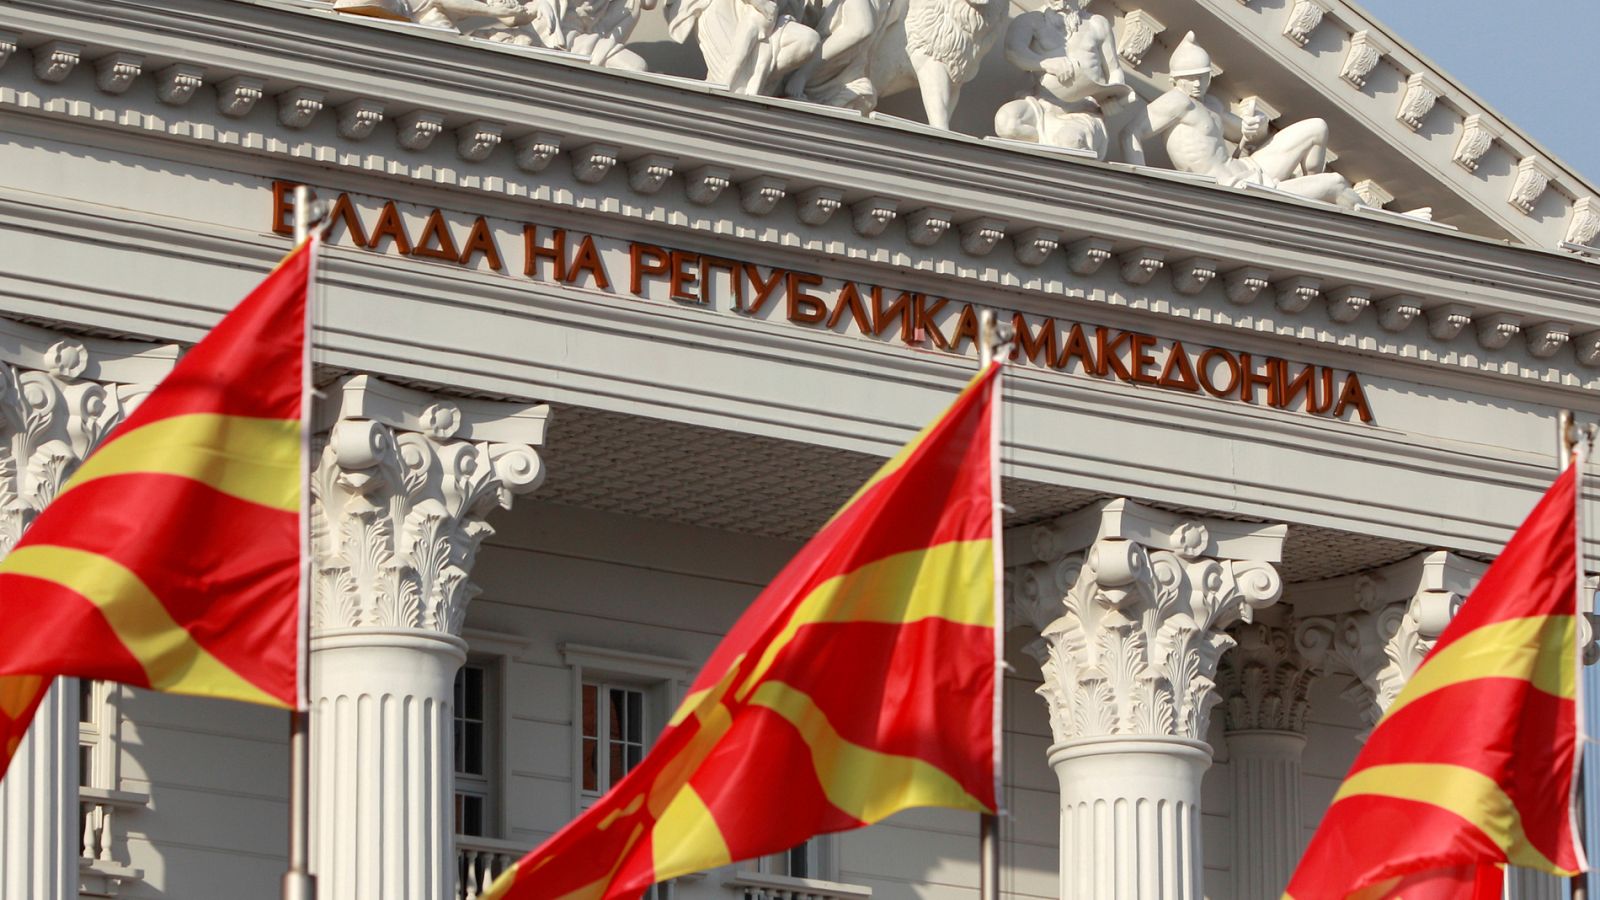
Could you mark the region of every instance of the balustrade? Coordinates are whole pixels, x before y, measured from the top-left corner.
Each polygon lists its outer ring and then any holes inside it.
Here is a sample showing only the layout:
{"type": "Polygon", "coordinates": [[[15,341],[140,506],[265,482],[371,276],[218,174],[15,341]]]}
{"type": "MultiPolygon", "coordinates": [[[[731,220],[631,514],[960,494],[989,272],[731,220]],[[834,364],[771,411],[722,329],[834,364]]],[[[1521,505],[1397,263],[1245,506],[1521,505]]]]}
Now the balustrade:
{"type": "Polygon", "coordinates": [[[485,893],[496,877],[510,867],[532,847],[522,844],[482,837],[455,835],[456,881],[455,900],[476,900],[485,893]]]}
{"type": "Polygon", "coordinates": [[[871,888],[867,887],[820,880],[759,873],[741,872],[724,882],[725,886],[740,893],[743,900],[868,900],[872,894],[871,888]]]}
{"type": "Polygon", "coordinates": [[[143,871],[126,866],[121,860],[126,858],[126,849],[117,843],[115,825],[123,816],[148,804],[149,797],[145,794],[85,787],[79,789],[81,827],[79,897],[116,897],[121,886],[142,878],[143,871]]]}

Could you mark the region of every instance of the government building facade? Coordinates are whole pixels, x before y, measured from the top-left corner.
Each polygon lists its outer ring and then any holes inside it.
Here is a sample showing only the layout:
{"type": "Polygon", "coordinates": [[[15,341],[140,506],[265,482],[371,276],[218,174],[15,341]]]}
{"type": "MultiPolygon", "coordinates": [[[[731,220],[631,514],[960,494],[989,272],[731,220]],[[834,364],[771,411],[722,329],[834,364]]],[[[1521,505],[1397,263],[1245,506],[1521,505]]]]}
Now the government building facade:
{"type": "MultiPolygon", "coordinates": [[[[1555,472],[1557,410],[1600,418],[1600,191],[1348,0],[184,0],[12,0],[0,5],[0,554],[10,547],[88,451],[291,246],[297,185],[311,185],[330,215],[315,300],[312,862],[324,900],[467,900],[636,765],[719,638],[803,540],[972,376],[984,310],[1015,332],[1003,418],[1007,642],[1001,888],[1014,900],[1268,900],[1278,896],[1362,741],[1555,472]]],[[[67,680],[54,690],[0,791],[0,900],[275,898],[286,863],[288,718],[280,711],[67,680]]],[[[652,900],[975,900],[980,882],[976,816],[925,810],[652,889],[652,900]]],[[[1511,890],[1521,900],[1565,897],[1562,884],[1518,873],[1511,890]]]]}

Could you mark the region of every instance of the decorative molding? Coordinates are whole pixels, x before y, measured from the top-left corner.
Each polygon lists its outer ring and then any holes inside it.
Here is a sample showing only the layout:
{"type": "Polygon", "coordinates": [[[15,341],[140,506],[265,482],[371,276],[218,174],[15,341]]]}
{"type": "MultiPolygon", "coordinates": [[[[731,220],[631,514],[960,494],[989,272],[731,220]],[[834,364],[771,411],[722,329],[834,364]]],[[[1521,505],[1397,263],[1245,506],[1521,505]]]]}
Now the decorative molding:
{"type": "Polygon", "coordinates": [[[1307,308],[1321,293],[1321,279],[1308,276],[1295,276],[1275,284],[1276,298],[1276,305],[1279,310],[1288,313],[1298,313],[1307,308]]]}
{"type": "Polygon", "coordinates": [[[962,249],[969,254],[980,257],[989,254],[997,243],[1005,236],[1009,223],[1003,220],[991,217],[982,217],[963,223],[960,227],[962,249]]]}
{"type": "Polygon", "coordinates": [[[831,219],[833,215],[843,204],[843,192],[839,189],[826,186],[817,186],[804,190],[796,196],[796,206],[797,218],[806,225],[821,226],[831,219]]]}
{"type": "Polygon", "coordinates": [[[1471,309],[1461,304],[1446,304],[1427,311],[1430,336],[1442,341],[1452,341],[1473,319],[1471,309]]]}
{"type": "Polygon", "coordinates": [[[1276,731],[1304,734],[1309,704],[1308,693],[1315,676],[1311,661],[1299,652],[1292,629],[1259,622],[1234,625],[1229,631],[1235,645],[1222,656],[1218,676],[1218,686],[1227,731],[1276,731]]]}
{"type": "Polygon", "coordinates": [[[696,204],[704,206],[714,203],[731,183],[733,175],[730,169],[720,166],[709,165],[695,169],[686,175],[686,193],[689,200],[696,204]]]}
{"type": "Polygon", "coordinates": [[[1186,295],[1198,295],[1214,280],[1218,273],[1218,264],[1215,259],[1200,257],[1191,257],[1173,266],[1171,272],[1175,289],[1180,293],[1186,295]]]}
{"type": "Polygon", "coordinates": [[[1356,611],[1329,617],[1307,617],[1296,623],[1296,647],[1320,671],[1355,674],[1357,680],[1343,695],[1356,704],[1366,725],[1373,727],[1389,707],[1488,566],[1444,551],[1432,551],[1359,575],[1296,586],[1296,603],[1305,603],[1307,597],[1336,594],[1346,603],[1353,601],[1356,611]]]}
{"type": "Polygon", "coordinates": [[[1069,244],[1067,248],[1067,260],[1069,268],[1074,274],[1087,277],[1095,274],[1112,255],[1113,242],[1107,239],[1098,237],[1087,237],[1069,244]]]}
{"type": "Polygon", "coordinates": [[[1413,131],[1420,130],[1423,121],[1443,94],[1443,89],[1430,77],[1422,73],[1416,73],[1409,76],[1406,83],[1406,89],[1396,113],[1396,119],[1413,131]]]}
{"type": "Polygon", "coordinates": [[[1305,47],[1308,43],[1312,32],[1321,24],[1329,10],[1328,6],[1321,0],[1292,0],[1282,31],[1283,35],[1300,47],[1305,47]]]}
{"type": "Polygon", "coordinates": [[[366,139],[384,118],[384,104],[377,101],[359,98],[349,101],[340,107],[337,114],[337,125],[340,136],[357,141],[366,139]]]}
{"type": "Polygon", "coordinates": [[[909,242],[916,246],[930,246],[936,243],[953,225],[953,215],[950,210],[934,207],[926,207],[913,212],[906,218],[907,236],[909,242]]]}
{"type": "Polygon", "coordinates": [[[0,31],[0,67],[4,66],[19,48],[20,37],[15,32],[5,31],[0,31]]]}
{"type": "Polygon", "coordinates": [[[1049,228],[1038,227],[1025,230],[1012,236],[1015,257],[1018,262],[1026,266],[1039,266],[1056,250],[1060,242],[1059,232],[1049,228]]]}
{"type": "Polygon", "coordinates": [[[1375,181],[1370,179],[1365,179],[1352,186],[1355,193],[1360,196],[1363,203],[1375,209],[1383,209],[1396,198],[1375,181]]]}
{"type": "Polygon", "coordinates": [[[219,112],[226,117],[236,119],[242,118],[248,115],[265,95],[265,83],[263,79],[250,76],[236,75],[225,80],[217,86],[217,100],[219,112]]]}
{"type": "Polygon", "coordinates": [[[204,82],[204,69],[195,65],[176,63],[155,74],[156,92],[159,101],[169,106],[182,106],[188,104],[204,82]]]}
{"type": "Polygon", "coordinates": [[[1370,288],[1359,286],[1345,286],[1327,293],[1326,302],[1329,318],[1334,322],[1345,324],[1355,321],[1363,310],[1372,305],[1372,292],[1370,288]]]}
{"type": "Polygon", "coordinates": [[[1008,586],[1008,602],[1019,623],[1031,625],[1042,637],[1027,648],[1040,661],[1053,734],[1057,744],[1111,736],[1135,736],[1205,740],[1210,709],[1218,700],[1215,679],[1220,656],[1234,641],[1224,629],[1279,599],[1283,584],[1273,564],[1278,561],[1286,527],[1185,517],[1122,500],[1103,502],[1014,536],[1031,550],[1012,571],[1008,586]]]}
{"type": "Polygon", "coordinates": [[[857,202],[851,207],[853,227],[858,235],[865,237],[876,237],[884,231],[890,221],[895,218],[898,207],[898,201],[892,198],[881,196],[872,196],[857,202]]]}
{"type": "Polygon", "coordinates": [[[1392,333],[1398,333],[1407,329],[1422,312],[1421,299],[1415,296],[1402,294],[1385,299],[1378,304],[1378,321],[1383,329],[1392,333]]]}
{"type": "Polygon", "coordinates": [[[83,51],[83,45],[71,41],[53,40],[34,48],[33,53],[35,78],[47,83],[58,83],[64,81],[80,63],[83,51]]]}
{"type": "Polygon", "coordinates": [[[628,162],[628,180],[631,189],[643,195],[653,195],[661,190],[674,173],[677,165],[677,158],[664,154],[651,153],[638,157],[628,162]]]}
{"type": "Polygon", "coordinates": [[[1365,87],[1367,77],[1376,67],[1383,57],[1393,52],[1390,46],[1368,30],[1363,29],[1355,33],[1352,37],[1349,50],[1340,73],[1344,80],[1359,89],[1365,87]]]}
{"type": "Polygon", "coordinates": [[[761,175],[740,184],[740,207],[747,213],[754,216],[763,216],[769,214],[786,195],[787,183],[784,179],[768,175],[761,175]]]}
{"type": "Polygon", "coordinates": [[[571,155],[573,175],[581,184],[596,184],[603,180],[620,159],[620,150],[616,145],[596,142],[579,147],[571,155]]]}
{"type": "Polygon", "coordinates": [[[313,475],[313,538],[318,563],[312,627],[318,631],[341,628],[423,629],[450,635],[460,634],[468,603],[479,591],[468,579],[480,543],[494,531],[485,519],[496,508],[509,508],[513,497],[535,491],[546,474],[537,450],[543,444],[548,407],[437,398],[361,376],[345,378],[330,391],[333,423],[313,475]]]}
{"type": "Polygon", "coordinates": [[[1521,329],[1520,319],[1515,315],[1500,313],[1475,317],[1478,341],[1484,348],[1496,350],[1503,348],[1521,329]]]}
{"type": "Polygon", "coordinates": [[[295,87],[277,96],[278,118],[281,125],[291,129],[305,129],[323,108],[326,98],[326,93],[318,89],[306,87],[295,87]]]}
{"type": "Polygon", "coordinates": [[[518,169],[524,172],[535,173],[543,171],[558,154],[561,146],[561,136],[540,130],[514,140],[513,144],[514,162],[518,169]]]}
{"type": "Polygon", "coordinates": [[[1475,172],[1481,159],[1502,135],[1489,121],[1488,117],[1480,113],[1473,113],[1465,117],[1462,135],[1453,154],[1454,161],[1468,172],[1475,172]]]}
{"type": "MultiPolygon", "coordinates": [[[[396,121],[396,141],[404,149],[418,152],[426,150],[443,130],[444,118],[441,114],[426,110],[415,110],[399,117],[396,121]]],[[[519,141],[515,149],[520,163],[521,145],[519,141]]]]}
{"type": "Polygon", "coordinates": [[[480,119],[468,123],[456,129],[457,145],[457,153],[462,159],[472,162],[477,162],[487,159],[503,140],[503,125],[498,122],[480,119]]]}
{"type": "Polygon", "coordinates": [[[114,95],[122,94],[131,86],[143,70],[143,58],[140,54],[118,51],[99,58],[95,63],[97,88],[103,92],[114,95]]]}
{"type": "Polygon", "coordinates": [[[1142,65],[1145,56],[1153,44],[1157,35],[1165,31],[1165,26],[1153,16],[1142,10],[1134,10],[1127,13],[1122,20],[1122,30],[1118,42],[1118,53],[1130,66],[1137,67],[1142,65]]]}
{"type": "Polygon", "coordinates": [[[1124,281],[1133,286],[1142,286],[1148,284],[1165,265],[1166,252],[1159,248],[1148,246],[1140,246],[1119,255],[1120,273],[1124,281]]]}
{"type": "Polygon", "coordinates": [[[1554,322],[1547,322],[1527,327],[1524,332],[1530,355],[1539,359],[1550,359],[1571,339],[1571,326],[1566,323],[1554,322]]]}
{"type": "Polygon", "coordinates": [[[1225,278],[1227,299],[1235,305],[1244,306],[1254,302],[1262,290],[1266,289],[1270,283],[1270,276],[1267,270],[1261,268],[1248,266],[1230,271],[1225,278]]]}
{"type": "Polygon", "coordinates": [[[1517,174],[1507,201],[1521,213],[1531,216],[1536,205],[1555,177],[1551,166],[1539,156],[1528,156],[1519,160],[1517,174]]]}
{"type": "Polygon", "coordinates": [[[1581,246],[1590,246],[1600,233],[1600,202],[1592,197],[1585,196],[1577,199],[1574,203],[1565,239],[1566,243],[1581,246]]]}
{"type": "Polygon", "coordinates": [[[1573,341],[1575,353],[1579,362],[1583,365],[1590,367],[1600,367],[1600,331],[1591,331],[1584,334],[1578,335],[1573,341]]]}

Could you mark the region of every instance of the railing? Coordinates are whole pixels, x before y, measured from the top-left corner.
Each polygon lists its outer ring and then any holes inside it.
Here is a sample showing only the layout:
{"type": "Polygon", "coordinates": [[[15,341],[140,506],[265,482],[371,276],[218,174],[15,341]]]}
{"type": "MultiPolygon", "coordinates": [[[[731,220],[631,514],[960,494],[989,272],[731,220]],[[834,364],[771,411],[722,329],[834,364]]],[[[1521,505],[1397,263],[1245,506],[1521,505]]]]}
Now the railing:
{"type": "Polygon", "coordinates": [[[811,879],[747,872],[740,872],[723,883],[729,888],[741,892],[743,900],[869,900],[872,894],[871,887],[811,879]]]}
{"type": "Polygon", "coordinates": [[[150,798],[143,794],[86,787],[79,787],[79,795],[82,820],[79,869],[80,873],[80,895],[90,897],[115,897],[122,886],[142,878],[142,871],[128,867],[117,858],[123,855],[116,845],[114,823],[124,813],[146,807],[150,798]]]}
{"type": "Polygon", "coordinates": [[[455,900],[476,900],[485,893],[496,877],[506,870],[531,848],[524,844],[482,837],[455,835],[457,882],[455,900]]]}

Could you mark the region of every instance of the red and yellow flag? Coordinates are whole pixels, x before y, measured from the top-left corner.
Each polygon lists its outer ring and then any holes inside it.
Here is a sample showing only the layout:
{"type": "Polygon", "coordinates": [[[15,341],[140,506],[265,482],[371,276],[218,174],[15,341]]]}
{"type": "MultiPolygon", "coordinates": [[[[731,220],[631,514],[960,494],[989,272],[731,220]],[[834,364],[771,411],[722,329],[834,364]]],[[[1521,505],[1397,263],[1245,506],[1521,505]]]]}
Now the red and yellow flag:
{"type": "Polygon", "coordinates": [[[1502,866],[1507,863],[1559,875],[1573,875],[1586,866],[1574,823],[1574,781],[1580,752],[1577,693],[1579,679],[1576,490],[1578,465],[1572,466],[1555,482],[1497,559],[1378,724],[1356,760],[1312,840],[1284,896],[1293,900],[1499,898],[1502,866]]]}
{"type": "Polygon", "coordinates": [[[712,655],[649,755],[594,806],[495,881],[485,900],[606,900],[635,897],[654,882],[790,848],[817,834],[862,827],[909,808],[929,805],[992,812],[996,795],[999,556],[997,446],[998,362],[974,378],[950,408],[868,481],[761,593],[712,655]]]}
{"type": "Polygon", "coordinates": [[[299,699],[300,671],[303,425],[306,366],[305,318],[312,249],[309,243],[296,250],[197,346],[76,471],[0,565],[0,731],[0,774],[13,755],[51,679],[59,675],[108,680],[159,690],[295,707],[299,699]]]}

